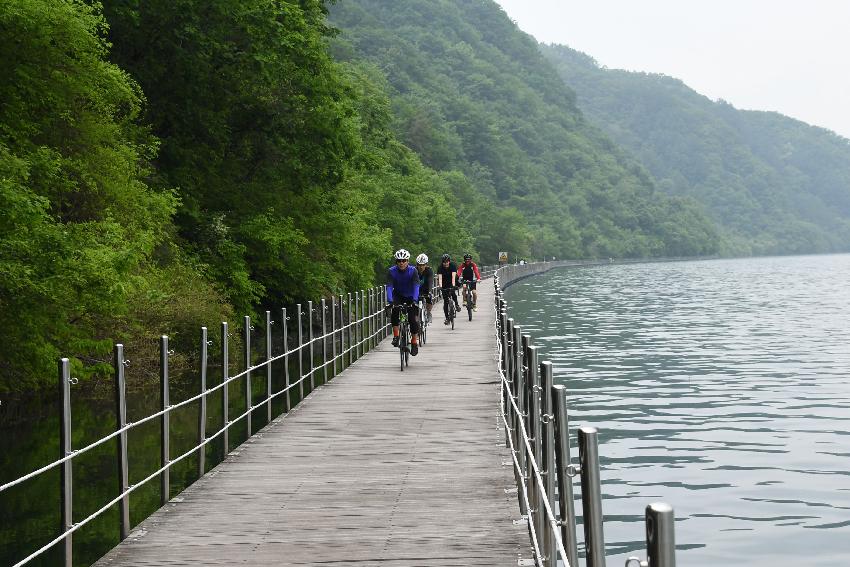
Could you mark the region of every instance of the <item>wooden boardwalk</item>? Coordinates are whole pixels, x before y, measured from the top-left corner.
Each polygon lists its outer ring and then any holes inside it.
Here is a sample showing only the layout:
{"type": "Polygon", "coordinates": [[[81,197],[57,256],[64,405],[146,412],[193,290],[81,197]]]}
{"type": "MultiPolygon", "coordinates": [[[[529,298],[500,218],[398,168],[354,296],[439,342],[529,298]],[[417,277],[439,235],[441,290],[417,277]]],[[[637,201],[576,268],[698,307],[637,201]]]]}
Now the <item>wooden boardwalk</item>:
{"type": "Polygon", "coordinates": [[[527,527],[520,522],[514,479],[498,418],[499,390],[496,367],[492,281],[481,284],[478,310],[472,322],[458,318],[454,332],[442,325],[442,305],[436,305],[427,343],[403,374],[398,368],[398,353],[386,340],[325,386],[316,390],[289,414],[278,419],[235,450],[213,470],[135,528],[130,537],[101,559],[96,566],[211,565],[516,566],[519,558],[531,558],[527,527]]]}

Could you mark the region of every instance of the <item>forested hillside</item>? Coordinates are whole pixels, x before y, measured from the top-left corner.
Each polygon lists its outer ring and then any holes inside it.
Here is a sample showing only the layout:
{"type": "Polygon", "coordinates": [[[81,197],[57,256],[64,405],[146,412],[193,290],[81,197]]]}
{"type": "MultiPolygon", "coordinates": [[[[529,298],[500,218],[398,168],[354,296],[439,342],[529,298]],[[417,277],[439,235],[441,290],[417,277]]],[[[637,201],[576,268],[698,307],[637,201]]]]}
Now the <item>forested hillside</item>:
{"type": "Polygon", "coordinates": [[[592,58],[564,46],[540,46],[544,54],[555,65],[567,85],[577,92],[577,105],[614,140],[626,148],[650,170],[664,193],[691,197],[703,203],[711,216],[722,226],[726,254],[777,254],[845,251],[850,250],[850,141],[833,133],[772,112],[741,111],[723,102],[711,101],[672,77],[600,68],[592,58]]]}
{"type": "Polygon", "coordinates": [[[528,36],[520,32],[494,3],[440,0],[384,2],[347,1],[337,4],[330,24],[325,0],[266,2],[262,0],[105,0],[6,0],[0,12],[0,253],[0,391],[24,392],[54,384],[57,357],[71,356],[74,376],[84,378],[108,373],[114,340],[151,356],[157,335],[168,333],[178,353],[191,353],[199,326],[327,294],[370,285],[399,245],[431,254],[470,251],[487,264],[500,249],[525,257],[693,255],[716,252],[719,240],[711,223],[690,200],[658,194],[646,172],[584,120],[571,94],[528,36]]]}
{"type": "Polygon", "coordinates": [[[396,140],[388,125],[392,118],[382,83],[356,64],[336,64],[329,55],[325,5],[321,0],[271,3],[249,0],[235,4],[226,0],[108,1],[101,7],[76,0],[9,0],[0,11],[0,102],[0,391],[25,391],[54,383],[57,356],[72,356],[74,375],[83,378],[107,371],[113,340],[123,341],[137,350],[167,332],[180,352],[191,349],[200,324],[213,326],[232,315],[369,285],[396,245],[430,251],[473,249],[473,239],[461,219],[463,179],[425,167],[414,152],[396,140]]]}
{"type": "Polygon", "coordinates": [[[334,53],[341,61],[365,62],[386,76],[391,94],[394,130],[403,142],[418,153],[426,164],[440,171],[458,170],[484,199],[464,221],[477,239],[482,252],[496,251],[480,237],[508,230],[515,236],[504,248],[513,251],[526,249],[536,257],[633,256],[703,254],[716,252],[718,241],[713,227],[688,199],[671,199],[657,193],[648,174],[635,162],[624,156],[601,132],[588,125],[552,67],[541,56],[533,39],[520,31],[493,1],[427,0],[397,0],[389,10],[382,0],[348,0],[332,5],[330,22],[341,30],[334,43],[334,53]]]}

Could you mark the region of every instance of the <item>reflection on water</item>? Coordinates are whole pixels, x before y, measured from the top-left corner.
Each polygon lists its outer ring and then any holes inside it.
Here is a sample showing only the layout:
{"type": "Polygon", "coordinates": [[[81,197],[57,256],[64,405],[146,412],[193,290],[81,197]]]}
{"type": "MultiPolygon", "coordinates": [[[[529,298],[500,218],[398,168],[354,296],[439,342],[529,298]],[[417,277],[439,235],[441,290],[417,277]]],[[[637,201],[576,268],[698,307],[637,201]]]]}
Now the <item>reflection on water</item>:
{"type": "Polygon", "coordinates": [[[850,560],[850,255],[837,255],[607,266],[556,270],[521,282],[507,289],[510,313],[555,365],[556,380],[569,388],[571,427],[591,424],[599,428],[604,501],[606,547],[610,565],[619,565],[629,553],[644,549],[643,511],[647,503],[661,500],[672,504],[676,511],[677,557],[681,565],[831,565],[850,560]]]}

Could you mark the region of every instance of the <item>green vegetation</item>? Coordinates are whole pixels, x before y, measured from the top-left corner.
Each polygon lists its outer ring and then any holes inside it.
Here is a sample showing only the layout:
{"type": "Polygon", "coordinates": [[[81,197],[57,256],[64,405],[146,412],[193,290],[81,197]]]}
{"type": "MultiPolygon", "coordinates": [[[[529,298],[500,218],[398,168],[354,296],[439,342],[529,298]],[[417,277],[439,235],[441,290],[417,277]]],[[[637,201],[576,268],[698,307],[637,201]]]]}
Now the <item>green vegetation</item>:
{"type": "Polygon", "coordinates": [[[850,251],[850,142],[830,132],[771,112],[741,111],[722,101],[714,102],[690,89],[680,81],[666,76],[600,68],[592,58],[564,46],[540,46],[567,84],[576,91],[579,107],[613,139],[638,157],[658,181],[658,187],[668,194],[693,198],[701,203],[721,227],[725,254],[779,254],[850,251]]]}
{"type": "Polygon", "coordinates": [[[114,339],[152,355],[155,336],[167,332],[179,351],[191,350],[198,326],[338,291],[371,285],[394,248],[403,245],[417,252],[473,251],[486,263],[501,249],[523,256],[638,256],[712,253],[718,245],[712,226],[688,200],[657,195],[647,173],[583,120],[570,94],[527,36],[519,32],[494,3],[399,1],[388,11],[381,2],[340,2],[330,28],[325,1],[131,0],[6,0],[0,18],[0,168],[0,392],[23,392],[54,384],[56,357],[71,356],[76,377],[107,372],[114,339]]]}
{"type": "Polygon", "coordinates": [[[105,22],[95,9],[83,3],[42,0],[8,0],[0,12],[0,101],[0,374],[0,390],[25,390],[55,380],[56,361],[60,353],[78,353],[76,375],[84,373],[80,360],[96,364],[109,358],[111,338],[138,332],[143,322],[170,329],[205,316],[221,316],[228,311],[209,284],[198,277],[181,250],[173,246],[171,217],[180,203],[176,193],[167,187],[155,189],[146,182],[157,141],[138,120],[144,98],[137,84],[121,69],[105,60],[107,49],[101,35],[105,22]],[[180,296],[193,298],[175,310],[170,303],[180,296]],[[170,282],[167,291],[160,282],[170,282]]]}
{"type": "Polygon", "coordinates": [[[462,201],[475,204],[465,220],[484,258],[493,258],[499,246],[524,255],[568,257],[710,254],[717,250],[718,242],[714,228],[690,200],[656,194],[650,176],[582,118],[572,95],[530,37],[520,32],[495,3],[445,0],[397,0],[389,10],[381,0],[350,0],[333,5],[330,21],[341,30],[334,44],[334,53],[343,61],[367,62],[385,71],[392,102],[394,132],[430,166],[440,171],[454,171],[471,186],[462,201]],[[492,242],[495,235],[501,235],[501,243],[492,242]]]}

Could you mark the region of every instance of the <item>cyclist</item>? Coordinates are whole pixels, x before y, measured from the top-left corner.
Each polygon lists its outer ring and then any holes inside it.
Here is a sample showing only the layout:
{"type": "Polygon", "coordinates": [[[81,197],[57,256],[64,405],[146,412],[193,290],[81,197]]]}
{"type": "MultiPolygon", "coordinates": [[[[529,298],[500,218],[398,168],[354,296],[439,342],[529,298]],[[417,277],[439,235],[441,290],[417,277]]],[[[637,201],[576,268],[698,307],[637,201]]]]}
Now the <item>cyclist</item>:
{"type": "Polygon", "coordinates": [[[425,300],[426,310],[425,317],[427,317],[427,322],[431,323],[431,315],[432,305],[431,290],[434,277],[432,269],[428,264],[429,259],[427,255],[423,253],[416,257],[416,266],[420,279],[420,289],[419,296],[425,300]]]}
{"type": "MultiPolygon", "coordinates": [[[[473,310],[477,310],[477,281],[481,279],[480,273],[477,266],[472,260],[472,255],[468,253],[464,255],[464,263],[459,266],[458,271],[458,283],[462,284],[465,282],[469,282],[469,288],[472,292],[473,295],[472,300],[473,310]]],[[[464,303],[468,302],[470,299],[464,296],[464,303]]]]}
{"type": "Polygon", "coordinates": [[[438,279],[438,284],[442,291],[442,295],[444,303],[445,325],[450,325],[448,301],[452,300],[455,305],[456,311],[460,311],[456,290],[457,286],[457,267],[451,260],[450,254],[442,254],[441,263],[437,271],[438,279]]]}
{"type": "Polygon", "coordinates": [[[407,312],[411,331],[411,355],[415,357],[418,353],[418,333],[419,329],[418,316],[418,310],[416,306],[419,296],[420,281],[418,271],[409,264],[410,254],[406,249],[400,249],[394,253],[395,265],[389,268],[387,275],[387,297],[388,307],[392,305],[391,320],[393,332],[392,346],[399,347],[399,335],[400,311],[403,307],[407,312]]]}

